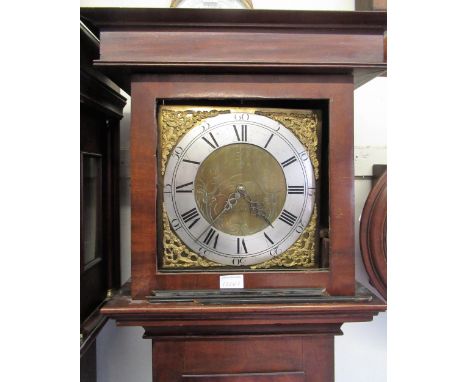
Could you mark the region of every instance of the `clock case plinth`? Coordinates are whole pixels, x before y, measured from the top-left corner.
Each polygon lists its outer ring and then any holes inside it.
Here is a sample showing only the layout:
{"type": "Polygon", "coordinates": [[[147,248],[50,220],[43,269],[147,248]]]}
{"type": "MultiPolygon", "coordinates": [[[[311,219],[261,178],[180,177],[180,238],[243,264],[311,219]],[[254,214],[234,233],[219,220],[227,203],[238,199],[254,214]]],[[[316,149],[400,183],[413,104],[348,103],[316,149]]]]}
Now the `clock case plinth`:
{"type": "Polygon", "coordinates": [[[208,306],[193,303],[151,304],[144,299],[152,290],[215,289],[219,288],[219,272],[164,273],[157,270],[157,170],[155,156],[158,142],[157,103],[166,100],[204,100],[325,101],[328,106],[328,148],[329,268],[317,271],[248,272],[244,274],[246,288],[325,288],[330,296],[351,296],[371,293],[355,287],[353,112],[353,91],[357,87],[386,71],[385,43],[386,12],[350,12],[304,11],[83,8],[81,18],[99,33],[101,42],[100,57],[95,64],[132,96],[131,159],[132,197],[132,279],[130,292],[112,300],[100,311],[105,315],[116,319],[119,325],[143,326],[146,338],[153,340],[153,381],[287,382],[285,381],[333,381],[333,336],[341,333],[340,327],[343,322],[370,321],[377,313],[386,309],[386,305],[376,297],[369,302],[208,306]]]}
{"type": "Polygon", "coordinates": [[[356,322],[371,321],[375,315],[387,309],[385,303],[359,284],[356,287],[356,301],[344,301],[292,304],[287,302],[276,304],[235,304],[223,305],[188,302],[152,304],[145,300],[135,300],[131,298],[128,285],[102,309],[102,313],[116,320],[119,326],[141,326],[145,329],[144,338],[152,339],[153,357],[153,380],[166,382],[181,381],[258,382],[271,381],[284,382],[297,381],[330,382],[334,380],[334,335],[341,335],[341,325],[345,322],[356,322]]]}

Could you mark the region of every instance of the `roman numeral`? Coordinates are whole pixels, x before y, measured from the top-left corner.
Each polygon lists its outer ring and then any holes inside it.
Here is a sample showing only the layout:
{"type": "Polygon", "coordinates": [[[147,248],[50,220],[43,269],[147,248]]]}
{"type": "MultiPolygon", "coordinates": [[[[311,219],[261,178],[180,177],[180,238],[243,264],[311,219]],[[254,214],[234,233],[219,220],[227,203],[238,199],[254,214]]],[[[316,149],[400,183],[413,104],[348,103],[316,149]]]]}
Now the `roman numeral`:
{"type": "Polygon", "coordinates": [[[273,240],[264,232],[264,235],[267,240],[272,244],[274,244],[273,240]]]}
{"type": "Polygon", "coordinates": [[[193,182],[190,182],[188,183],[177,186],[176,187],[176,193],[189,193],[193,192],[193,189],[183,189],[188,186],[193,185],[193,182]]]}
{"type": "Polygon", "coordinates": [[[288,159],[281,163],[281,164],[283,167],[284,168],[289,165],[293,163],[297,160],[295,156],[292,156],[292,157],[288,159]]]}
{"type": "Polygon", "coordinates": [[[209,142],[211,141],[204,137],[201,138],[206,142],[206,143],[214,149],[218,148],[219,146],[212,133],[210,131],[209,135],[211,136],[212,142],[209,142]]]}
{"type": "Polygon", "coordinates": [[[219,233],[218,233],[212,228],[211,227],[205,238],[203,241],[206,245],[209,245],[213,237],[214,237],[214,239],[213,248],[216,249],[217,243],[218,241],[219,233]],[[213,236],[215,235],[216,232],[216,235],[217,236],[213,236]]]}
{"type": "Polygon", "coordinates": [[[188,223],[189,221],[193,220],[189,227],[188,226],[189,229],[193,227],[199,220],[199,214],[196,208],[192,208],[192,209],[182,214],[181,216],[184,223],[188,223]]]}
{"type": "Polygon", "coordinates": [[[303,186],[288,186],[288,194],[304,194],[305,190],[305,187],[303,186]]]}
{"type": "Polygon", "coordinates": [[[264,147],[264,148],[268,148],[267,147],[272,139],[273,138],[273,134],[271,134],[269,138],[264,147]]]}
{"type": "Polygon", "coordinates": [[[245,253],[248,253],[244,239],[242,239],[242,242],[240,238],[237,238],[237,253],[240,254],[241,252],[241,247],[240,249],[241,243],[245,253]]]}
{"type": "Polygon", "coordinates": [[[200,162],[190,160],[186,159],[183,159],[184,162],[190,163],[198,165],[200,165],[200,162]]]}
{"type": "Polygon", "coordinates": [[[239,135],[239,133],[237,129],[236,125],[233,125],[238,142],[239,141],[246,142],[247,140],[247,125],[241,125],[241,135],[239,135]]]}
{"type": "Polygon", "coordinates": [[[295,215],[286,210],[283,210],[279,218],[281,220],[287,224],[291,226],[294,224],[297,218],[295,215]]]}

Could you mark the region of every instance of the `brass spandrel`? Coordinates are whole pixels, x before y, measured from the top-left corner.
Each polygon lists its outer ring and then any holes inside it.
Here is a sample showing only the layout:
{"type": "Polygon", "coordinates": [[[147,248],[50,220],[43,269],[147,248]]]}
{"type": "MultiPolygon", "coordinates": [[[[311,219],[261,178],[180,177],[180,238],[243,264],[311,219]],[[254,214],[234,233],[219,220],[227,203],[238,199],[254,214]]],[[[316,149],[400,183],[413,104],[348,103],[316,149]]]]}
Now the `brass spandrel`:
{"type": "Polygon", "coordinates": [[[316,180],[319,180],[319,170],[318,147],[319,138],[318,137],[318,132],[321,127],[321,113],[318,111],[310,111],[308,115],[294,111],[287,112],[262,110],[257,110],[256,114],[262,115],[280,123],[293,132],[300,141],[307,149],[310,159],[312,163],[316,180]]]}
{"type": "Polygon", "coordinates": [[[315,235],[317,220],[317,209],[314,205],[314,211],[308,226],[304,229],[303,233],[295,243],[286,251],[284,253],[262,263],[250,266],[250,269],[260,269],[283,268],[285,267],[290,268],[294,267],[303,268],[317,267],[317,262],[315,254],[315,235]]]}
{"type": "Polygon", "coordinates": [[[223,266],[199,255],[189,249],[178,237],[173,231],[170,225],[164,205],[163,208],[162,219],[163,225],[164,255],[162,259],[162,265],[163,269],[186,268],[201,268],[216,267],[223,266]]]}
{"type": "Polygon", "coordinates": [[[176,147],[177,142],[190,130],[204,120],[225,113],[230,113],[229,109],[225,110],[197,110],[194,108],[193,110],[181,109],[177,107],[167,107],[161,106],[159,112],[159,118],[160,136],[161,142],[160,146],[161,152],[161,174],[164,176],[168,158],[173,148],[176,147]]]}

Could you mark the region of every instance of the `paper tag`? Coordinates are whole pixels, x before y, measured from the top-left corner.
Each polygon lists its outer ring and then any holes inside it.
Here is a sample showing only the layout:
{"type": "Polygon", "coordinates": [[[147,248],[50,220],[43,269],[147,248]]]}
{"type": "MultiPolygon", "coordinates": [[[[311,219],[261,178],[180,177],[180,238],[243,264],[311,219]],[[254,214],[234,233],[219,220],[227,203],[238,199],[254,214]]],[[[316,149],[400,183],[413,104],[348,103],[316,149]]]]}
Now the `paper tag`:
{"type": "Polygon", "coordinates": [[[220,289],[243,289],[244,287],[244,276],[242,275],[223,275],[225,276],[220,276],[220,289]]]}

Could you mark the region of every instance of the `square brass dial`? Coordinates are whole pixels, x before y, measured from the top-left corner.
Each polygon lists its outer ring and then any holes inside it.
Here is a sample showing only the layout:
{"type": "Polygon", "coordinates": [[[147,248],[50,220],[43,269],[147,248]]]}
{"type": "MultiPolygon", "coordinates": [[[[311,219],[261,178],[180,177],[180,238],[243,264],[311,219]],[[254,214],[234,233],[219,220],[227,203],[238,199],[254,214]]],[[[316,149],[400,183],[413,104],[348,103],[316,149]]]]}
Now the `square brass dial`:
{"type": "MultiPolygon", "coordinates": [[[[255,113],[269,118],[278,122],[291,131],[307,150],[314,170],[315,180],[319,184],[319,140],[322,123],[322,114],[320,110],[238,107],[183,105],[159,105],[157,113],[157,118],[159,134],[159,154],[160,184],[159,193],[164,189],[162,183],[168,159],[172,151],[185,134],[208,118],[214,117],[221,114],[234,112],[255,113]]],[[[259,264],[242,267],[243,270],[260,270],[317,268],[319,263],[317,247],[318,235],[318,200],[316,199],[314,209],[308,225],[304,229],[298,240],[282,254],[259,264]]],[[[228,266],[211,261],[194,252],[183,243],[172,228],[162,202],[159,208],[159,223],[163,227],[159,238],[162,242],[162,250],[159,268],[163,270],[179,270],[202,269],[206,270],[224,268],[228,266]]]]}

